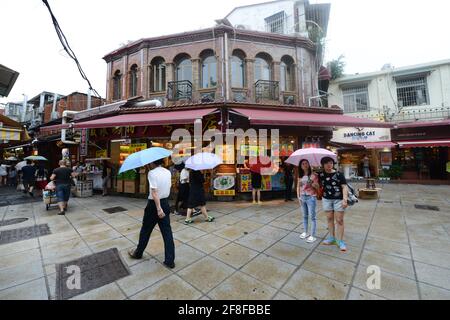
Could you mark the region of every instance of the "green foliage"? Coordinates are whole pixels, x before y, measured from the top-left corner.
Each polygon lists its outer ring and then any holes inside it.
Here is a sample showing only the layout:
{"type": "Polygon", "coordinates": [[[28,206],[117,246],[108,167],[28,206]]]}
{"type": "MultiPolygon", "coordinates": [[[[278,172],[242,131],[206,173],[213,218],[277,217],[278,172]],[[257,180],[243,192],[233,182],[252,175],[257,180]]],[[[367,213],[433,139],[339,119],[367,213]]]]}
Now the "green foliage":
{"type": "Polygon", "coordinates": [[[393,164],[389,170],[388,172],[389,176],[393,179],[398,179],[402,176],[403,170],[402,166],[398,164],[393,164]]]}
{"type": "Polygon", "coordinates": [[[135,170],[131,170],[122,173],[117,176],[117,180],[135,180],[137,179],[138,175],[135,170]]]}
{"type": "Polygon", "coordinates": [[[327,65],[327,66],[331,73],[332,79],[333,80],[335,80],[343,76],[346,64],[344,60],[344,56],[342,55],[337,58],[337,59],[330,61],[327,65]]]}

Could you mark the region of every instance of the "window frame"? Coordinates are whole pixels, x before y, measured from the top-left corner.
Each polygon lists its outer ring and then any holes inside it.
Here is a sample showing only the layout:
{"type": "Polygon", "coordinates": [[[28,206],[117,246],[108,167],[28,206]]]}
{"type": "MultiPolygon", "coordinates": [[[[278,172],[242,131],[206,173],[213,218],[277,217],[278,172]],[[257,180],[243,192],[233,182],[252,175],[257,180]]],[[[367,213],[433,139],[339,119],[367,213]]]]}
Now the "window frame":
{"type": "Polygon", "coordinates": [[[217,66],[218,66],[216,57],[212,54],[203,57],[201,61],[201,68],[200,72],[201,72],[200,76],[201,86],[202,89],[208,89],[217,88],[218,82],[218,73],[217,66]],[[214,75],[215,85],[211,82],[211,75],[214,75]],[[207,83],[205,86],[205,70],[208,76],[207,79],[207,83]],[[207,61],[208,59],[214,59],[208,62],[207,61]]]}
{"type": "Polygon", "coordinates": [[[163,58],[158,58],[160,59],[155,59],[152,61],[151,68],[151,92],[162,92],[166,91],[167,87],[167,76],[166,72],[167,72],[166,64],[163,58]]]}
{"type": "Polygon", "coordinates": [[[342,89],[343,99],[344,113],[351,113],[370,112],[370,99],[369,95],[368,84],[362,84],[360,85],[356,85],[348,87],[342,89]],[[360,95],[364,95],[366,99],[366,106],[365,110],[358,108],[358,105],[363,105],[357,100],[360,95]],[[348,98],[353,98],[351,108],[349,106],[346,102],[348,98]]]}
{"type": "Polygon", "coordinates": [[[122,97],[122,80],[123,76],[119,69],[114,73],[113,80],[113,100],[120,100],[122,97]]]}
{"type": "Polygon", "coordinates": [[[130,74],[129,89],[129,93],[130,97],[134,97],[138,95],[138,67],[135,63],[130,69],[130,74]]]}
{"type": "Polygon", "coordinates": [[[400,79],[395,79],[397,91],[397,102],[400,107],[418,107],[426,105],[430,105],[430,98],[429,94],[427,76],[422,74],[421,76],[417,76],[400,79]],[[424,96],[425,102],[420,103],[417,93],[419,89],[424,96]],[[415,102],[411,103],[414,98],[415,102]],[[406,104],[402,101],[406,100],[406,104]],[[423,83],[419,83],[420,80],[423,83]],[[409,91],[406,89],[412,89],[409,91]],[[400,98],[404,97],[404,99],[400,98]],[[413,95],[413,97],[410,96],[413,95]]]}

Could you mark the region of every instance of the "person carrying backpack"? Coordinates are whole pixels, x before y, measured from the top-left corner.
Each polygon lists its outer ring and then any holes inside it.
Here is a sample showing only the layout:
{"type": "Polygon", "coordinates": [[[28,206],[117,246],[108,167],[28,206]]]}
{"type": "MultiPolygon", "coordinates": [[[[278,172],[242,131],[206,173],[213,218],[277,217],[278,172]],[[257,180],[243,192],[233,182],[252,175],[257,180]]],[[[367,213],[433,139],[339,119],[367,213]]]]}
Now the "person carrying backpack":
{"type": "Polygon", "coordinates": [[[349,205],[348,202],[348,198],[349,190],[345,176],[341,173],[334,170],[335,161],[329,157],[325,157],[320,161],[324,170],[319,175],[320,184],[323,188],[323,209],[327,215],[329,236],[323,243],[325,245],[337,245],[342,253],[347,251],[347,247],[343,239],[344,237],[344,214],[349,205]],[[336,222],[336,229],[335,226],[335,220],[336,222]]]}

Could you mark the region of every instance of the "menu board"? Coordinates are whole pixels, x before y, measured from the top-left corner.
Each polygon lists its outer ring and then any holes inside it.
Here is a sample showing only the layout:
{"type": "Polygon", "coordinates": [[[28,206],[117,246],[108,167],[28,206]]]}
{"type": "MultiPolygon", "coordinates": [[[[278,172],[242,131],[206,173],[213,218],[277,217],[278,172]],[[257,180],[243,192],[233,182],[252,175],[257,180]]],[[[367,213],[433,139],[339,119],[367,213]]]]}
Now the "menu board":
{"type": "Polygon", "coordinates": [[[259,155],[263,156],[265,151],[265,147],[263,146],[256,146],[242,145],[241,144],[240,149],[241,156],[247,157],[248,156],[252,157],[256,157],[259,155]]]}
{"type": "MultiPolygon", "coordinates": [[[[254,189],[253,188],[251,184],[251,174],[241,174],[240,177],[241,181],[239,191],[242,192],[250,192],[254,189]]],[[[262,176],[262,180],[261,191],[271,191],[272,189],[272,176],[262,176]]]]}

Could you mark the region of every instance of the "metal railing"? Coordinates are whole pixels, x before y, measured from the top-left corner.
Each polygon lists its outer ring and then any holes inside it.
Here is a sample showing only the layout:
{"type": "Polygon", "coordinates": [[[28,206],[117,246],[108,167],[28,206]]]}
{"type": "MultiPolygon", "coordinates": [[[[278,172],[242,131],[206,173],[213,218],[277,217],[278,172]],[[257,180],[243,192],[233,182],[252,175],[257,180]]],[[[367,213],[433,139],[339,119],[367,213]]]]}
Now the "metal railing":
{"type": "Polygon", "coordinates": [[[174,101],[185,99],[190,100],[192,100],[192,85],[191,81],[187,80],[183,80],[181,81],[176,81],[168,82],[167,100],[174,101]]]}
{"type": "Polygon", "coordinates": [[[450,119],[450,108],[434,108],[436,109],[413,110],[408,111],[404,110],[398,114],[393,116],[391,121],[408,121],[423,120],[440,119],[444,118],[445,119],[450,119]]]}
{"type": "Polygon", "coordinates": [[[279,100],[279,81],[258,80],[255,84],[255,98],[256,102],[260,102],[262,100],[279,100]]]}

